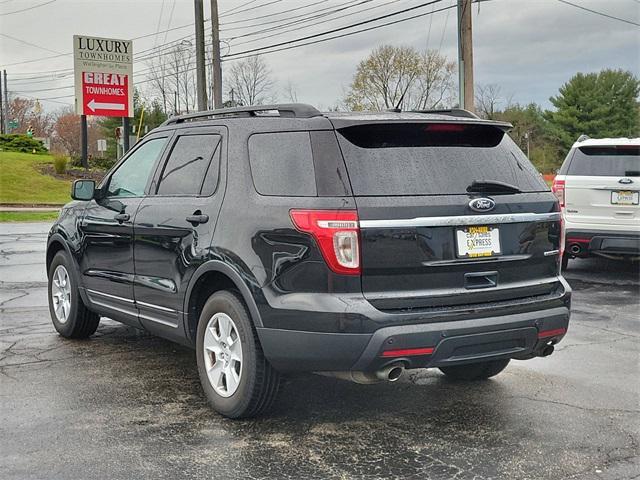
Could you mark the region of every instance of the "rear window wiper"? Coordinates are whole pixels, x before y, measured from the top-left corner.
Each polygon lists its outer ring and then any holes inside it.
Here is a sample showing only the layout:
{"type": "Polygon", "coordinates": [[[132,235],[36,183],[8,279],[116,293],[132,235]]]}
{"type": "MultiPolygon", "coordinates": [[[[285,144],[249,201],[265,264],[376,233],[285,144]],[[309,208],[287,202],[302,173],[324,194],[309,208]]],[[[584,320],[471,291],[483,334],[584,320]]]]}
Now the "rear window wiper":
{"type": "Polygon", "coordinates": [[[504,182],[496,181],[474,181],[465,189],[469,193],[490,193],[497,194],[506,193],[504,194],[513,193],[523,193],[518,187],[504,182]]]}

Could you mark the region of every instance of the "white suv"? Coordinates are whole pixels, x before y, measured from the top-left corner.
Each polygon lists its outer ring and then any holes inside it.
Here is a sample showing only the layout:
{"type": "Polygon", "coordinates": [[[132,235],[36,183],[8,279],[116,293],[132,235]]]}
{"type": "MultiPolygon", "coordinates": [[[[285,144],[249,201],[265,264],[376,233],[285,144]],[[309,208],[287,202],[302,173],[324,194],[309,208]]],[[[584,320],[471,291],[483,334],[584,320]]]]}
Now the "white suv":
{"type": "Polygon", "coordinates": [[[562,208],[565,225],[565,249],[562,268],[566,268],[569,258],[584,257],[591,255],[600,255],[608,258],[637,260],[640,256],[640,138],[592,139],[582,135],[569,152],[553,183],[552,189],[558,198],[562,208]]]}

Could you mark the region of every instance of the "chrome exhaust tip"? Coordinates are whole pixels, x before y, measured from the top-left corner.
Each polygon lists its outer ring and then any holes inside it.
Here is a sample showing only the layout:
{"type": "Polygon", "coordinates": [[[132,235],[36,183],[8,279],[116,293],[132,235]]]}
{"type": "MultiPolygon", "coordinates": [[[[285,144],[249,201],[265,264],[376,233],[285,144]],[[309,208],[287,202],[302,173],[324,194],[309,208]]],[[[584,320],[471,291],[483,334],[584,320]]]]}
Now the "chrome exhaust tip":
{"type": "Polygon", "coordinates": [[[394,364],[386,367],[380,370],[376,371],[376,377],[384,381],[394,382],[398,380],[404,372],[404,365],[400,364],[394,364]]]}

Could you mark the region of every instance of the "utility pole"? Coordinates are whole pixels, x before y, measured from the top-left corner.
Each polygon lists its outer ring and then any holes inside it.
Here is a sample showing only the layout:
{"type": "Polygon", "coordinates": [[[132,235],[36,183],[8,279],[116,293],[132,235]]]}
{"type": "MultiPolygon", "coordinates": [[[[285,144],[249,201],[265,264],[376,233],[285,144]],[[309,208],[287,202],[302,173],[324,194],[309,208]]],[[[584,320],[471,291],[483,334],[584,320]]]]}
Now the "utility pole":
{"type": "Polygon", "coordinates": [[[5,133],[4,110],[5,110],[4,104],[4,101],[2,91],[2,74],[0,71],[0,133],[3,134],[5,133]]]}
{"type": "Polygon", "coordinates": [[[127,153],[130,148],[130,117],[122,117],[122,127],[123,131],[122,135],[123,145],[123,155],[127,153]]]}
{"type": "Polygon", "coordinates": [[[196,77],[197,99],[197,105],[198,111],[203,111],[207,109],[206,77],[205,66],[205,52],[203,0],[194,0],[195,14],[195,30],[196,52],[196,77]]]}
{"type": "Polygon", "coordinates": [[[7,74],[6,70],[3,71],[4,79],[3,81],[4,85],[4,90],[3,94],[4,94],[5,116],[4,121],[5,121],[4,125],[4,129],[6,133],[9,133],[8,122],[9,124],[9,103],[8,99],[7,78],[7,74]]]}
{"type": "Polygon", "coordinates": [[[213,86],[214,108],[222,108],[222,75],[220,51],[219,21],[218,16],[218,5],[217,0],[211,0],[211,14],[213,49],[212,61],[213,65],[213,86]]]}
{"type": "Polygon", "coordinates": [[[88,133],[87,116],[83,114],[81,117],[81,163],[84,168],[87,169],[89,168],[88,161],[88,133]]]}
{"type": "Polygon", "coordinates": [[[472,15],[471,17],[472,0],[458,0],[457,8],[458,16],[458,57],[459,79],[459,107],[473,112],[475,111],[474,102],[473,63],[472,28],[472,15]]]}

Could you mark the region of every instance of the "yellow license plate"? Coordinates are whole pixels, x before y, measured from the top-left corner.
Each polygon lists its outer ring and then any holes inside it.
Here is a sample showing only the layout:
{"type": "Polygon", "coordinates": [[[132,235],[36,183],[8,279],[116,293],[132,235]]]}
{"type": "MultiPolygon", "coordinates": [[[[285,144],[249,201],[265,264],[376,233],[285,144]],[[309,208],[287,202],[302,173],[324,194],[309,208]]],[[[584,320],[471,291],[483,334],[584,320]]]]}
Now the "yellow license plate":
{"type": "Polygon", "coordinates": [[[499,230],[497,227],[483,226],[469,226],[455,230],[459,257],[467,257],[471,258],[478,257],[487,257],[501,254],[499,230]]]}

